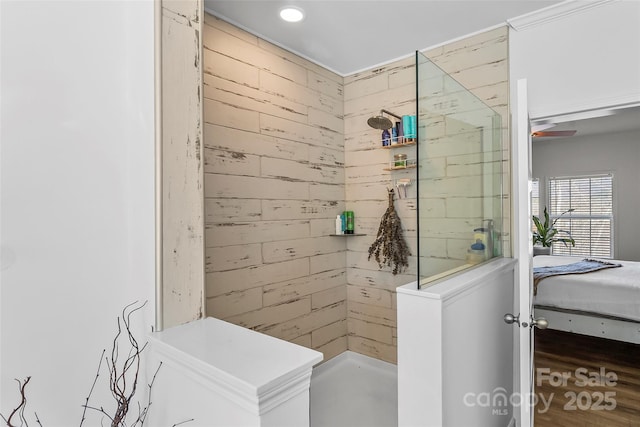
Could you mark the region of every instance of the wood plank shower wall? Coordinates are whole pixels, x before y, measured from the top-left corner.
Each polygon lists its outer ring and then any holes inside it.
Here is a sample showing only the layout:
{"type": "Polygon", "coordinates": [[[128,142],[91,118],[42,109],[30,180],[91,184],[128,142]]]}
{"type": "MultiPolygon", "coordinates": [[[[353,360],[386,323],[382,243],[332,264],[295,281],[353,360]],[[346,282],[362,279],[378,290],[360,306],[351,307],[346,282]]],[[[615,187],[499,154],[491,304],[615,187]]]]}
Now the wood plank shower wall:
{"type": "Polygon", "coordinates": [[[344,208],[343,78],[211,16],[206,14],[204,34],[205,188],[205,218],[207,314],[274,336],[322,351],[326,359],[347,350],[346,297],[346,244],[344,238],[327,236],[334,231],[334,219],[344,208]]]}
{"type": "MultiPolygon", "coordinates": [[[[345,77],[344,88],[346,205],[355,212],[358,231],[366,233],[367,237],[357,237],[348,241],[347,264],[348,288],[348,344],[350,350],[395,363],[397,343],[396,320],[396,287],[416,280],[417,226],[416,201],[416,170],[386,172],[382,170],[397,152],[408,153],[409,158],[415,158],[415,146],[398,148],[392,152],[381,149],[381,131],[368,128],[367,119],[383,108],[400,115],[415,114],[415,61],[413,57],[345,77]],[[413,180],[407,191],[408,198],[396,200],[396,209],[402,221],[407,241],[414,256],[409,259],[409,267],[405,274],[394,276],[386,269],[380,271],[375,263],[367,260],[369,247],[375,236],[381,218],[387,205],[387,187],[393,187],[396,179],[409,178],[413,180]]],[[[510,179],[508,163],[509,156],[508,117],[508,34],[506,26],[425,51],[426,56],[501,115],[503,127],[504,199],[506,230],[509,231],[509,197],[510,179]]],[[[442,232],[450,234],[468,232],[469,240],[453,245],[451,241],[439,243],[432,239],[425,249],[450,268],[463,262],[465,246],[471,243],[472,228],[459,218],[458,212],[466,212],[477,203],[477,198],[458,197],[455,201],[458,206],[445,206],[444,195],[441,201],[433,200],[421,214],[429,216],[440,225],[442,232]],[[445,248],[439,254],[434,252],[439,248],[445,248]]],[[[437,177],[442,194],[455,191],[461,179],[478,179],[467,175],[478,169],[478,155],[448,155],[453,151],[450,146],[443,151],[437,165],[427,165],[429,174],[437,177]]],[[[503,237],[508,241],[508,234],[503,237]]]]}
{"type": "MultiPolygon", "coordinates": [[[[395,276],[366,259],[386,204],[386,189],[399,177],[415,178],[415,170],[391,173],[382,171],[393,152],[379,149],[379,132],[368,127],[365,120],[383,107],[401,115],[415,112],[415,70],[413,57],[343,78],[210,15],[204,15],[205,228],[207,314],[322,351],[328,359],[348,349],[394,363],[396,359],[396,287],[415,280],[415,258],[406,274],[395,276]],[[347,208],[356,212],[356,232],[367,234],[361,237],[332,237],[335,215],[347,208]]],[[[427,52],[429,57],[504,115],[505,147],[508,104],[507,27],[468,38],[427,52]]],[[[416,186],[408,188],[408,197],[396,202],[412,252],[416,254],[416,186]]]]}

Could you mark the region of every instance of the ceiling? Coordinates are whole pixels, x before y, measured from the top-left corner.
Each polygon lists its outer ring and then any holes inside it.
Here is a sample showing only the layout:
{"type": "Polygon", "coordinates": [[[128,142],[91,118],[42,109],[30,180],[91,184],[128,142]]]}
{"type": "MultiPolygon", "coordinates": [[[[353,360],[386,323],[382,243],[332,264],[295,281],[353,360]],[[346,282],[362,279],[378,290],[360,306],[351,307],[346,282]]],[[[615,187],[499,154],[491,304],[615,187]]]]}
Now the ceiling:
{"type": "Polygon", "coordinates": [[[374,67],[412,54],[417,50],[423,50],[492,27],[503,24],[509,19],[562,2],[557,0],[204,0],[206,11],[218,17],[335,72],[343,76],[374,67]],[[280,8],[291,5],[303,9],[306,15],[304,20],[298,23],[287,23],[279,18],[280,8]]]}
{"type": "MultiPolygon", "coordinates": [[[[565,2],[558,0],[204,0],[206,11],[245,30],[314,62],[343,76],[370,69],[413,54],[417,50],[424,50],[504,23],[510,19],[565,2]],[[305,11],[305,20],[298,23],[287,23],[279,18],[279,11],[286,6],[295,6],[305,11]]],[[[555,126],[549,130],[577,130],[575,137],[611,132],[618,132],[640,129],[640,108],[618,109],[614,115],[586,120],[566,117],[553,119],[555,126]]],[[[538,141],[563,138],[535,138],[538,141]]]]}

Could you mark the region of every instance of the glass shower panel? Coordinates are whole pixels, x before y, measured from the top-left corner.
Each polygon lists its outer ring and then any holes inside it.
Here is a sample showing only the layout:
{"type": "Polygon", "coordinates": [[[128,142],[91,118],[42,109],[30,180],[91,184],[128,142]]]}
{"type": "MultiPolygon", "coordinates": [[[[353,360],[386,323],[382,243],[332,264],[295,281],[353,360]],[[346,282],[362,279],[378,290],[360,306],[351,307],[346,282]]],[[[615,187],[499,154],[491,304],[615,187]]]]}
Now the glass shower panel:
{"type": "Polygon", "coordinates": [[[419,287],[427,286],[444,277],[473,267],[502,254],[501,240],[503,219],[502,210],[502,159],[502,123],[499,115],[420,52],[416,52],[418,147],[418,279],[419,287]]]}

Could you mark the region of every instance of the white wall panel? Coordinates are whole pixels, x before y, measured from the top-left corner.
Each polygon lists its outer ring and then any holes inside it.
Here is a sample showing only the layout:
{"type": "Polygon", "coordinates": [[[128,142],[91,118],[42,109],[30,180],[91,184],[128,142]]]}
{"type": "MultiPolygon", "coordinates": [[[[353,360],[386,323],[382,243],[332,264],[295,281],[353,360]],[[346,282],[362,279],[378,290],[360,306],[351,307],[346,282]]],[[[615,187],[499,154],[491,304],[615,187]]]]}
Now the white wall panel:
{"type": "Polygon", "coordinates": [[[510,70],[512,83],[525,77],[528,81],[530,117],[534,118],[603,107],[628,102],[640,102],[640,1],[610,1],[555,19],[547,20],[510,32],[510,70]]]}
{"type": "MultiPolygon", "coordinates": [[[[7,416],[19,400],[15,378],[33,377],[27,389],[29,425],[36,424],[32,417],[35,410],[44,426],[77,425],[103,348],[108,348],[117,330],[116,319],[124,306],[136,300],[149,302],[140,315],[132,317],[135,334],[142,340],[153,324],[154,312],[154,4],[148,1],[126,2],[2,2],[0,31],[2,72],[1,87],[1,230],[2,266],[0,270],[0,411],[7,416]]],[[[110,409],[111,396],[105,382],[100,380],[91,401],[110,409]]],[[[100,415],[90,412],[86,425],[100,425],[100,415]]],[[[137,395],[146,402],[142,387],[137,395]]]]}

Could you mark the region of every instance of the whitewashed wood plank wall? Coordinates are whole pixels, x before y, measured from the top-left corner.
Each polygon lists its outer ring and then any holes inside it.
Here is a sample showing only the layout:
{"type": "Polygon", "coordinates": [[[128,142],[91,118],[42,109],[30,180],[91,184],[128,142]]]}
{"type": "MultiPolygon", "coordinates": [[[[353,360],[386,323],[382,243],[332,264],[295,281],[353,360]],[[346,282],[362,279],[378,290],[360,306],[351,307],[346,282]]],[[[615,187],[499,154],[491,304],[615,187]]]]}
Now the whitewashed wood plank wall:
{"type": "MultiPolygon", "coordinates": [[[[381,217],[387,205],[386,188],[400,177],[416,178],[415,170],[383,172],[393,152],[380,149],[380,131],[370,129],[365,121],[384,107],[398,114],[415,114],[415,70],[413,58],[343,78],[207,14],[204,34],[205,171],[205,221],[207,314],[322,351],[326,360],[348,349],[394,363],[396,359],[396,287],[415,280],[416,259],[412,256],[407,273],[395,276],[366,258],[369,245],[373,242],[381,217]],[[356,212],[356,232],[367,236],[332,237],[335,215],[346,209],[356,212]]],[[[426,53],[500,112],[508,124],[507,28],[484,33],[426,53]]],[[[417,251],[415,184],[408,188],[408,198],[395,201],[413,254],[417,251]]],[[[454,174],[460,163],[443,159],[437,167],[454,174]]],[[[445,214],[445,205],[428,207],[432,215],[445,214]]],[[[410,147],[402,147],[398,152],[412,152],[410,147]]]]}
{"type": "Polygon", "coordinates": [[[211,16],[205,15],[204,44],[206,273],[207,314],[225,320],[322,351],[327,359],[347,350],[346,240],[342,237],[331,237],[336,215],[344,210],[343,78],[211,16]]]}
{"type": "MultiPolygon", "coordinates": [[[[366,233],[367,237],[356,237],[348,241],[347,264],[348,288],[348,345],[351,350],[392,362],[396,362],[396,287],[416,280],[417,227],[415,170],[382,172],[395,153],[406,153],[409,158],[415,158],[415,147],[402,147],[391,151],[381,149],[381,131],[369,128],[366,120],[384,108],[399,115],[415,114],[415,62],[413,57],[344,78],[344,89],[346,206],[355,212],[358,231],[366,233]],[[412,178],[412,185],[408,189],[408,199],[396,199],[396,207],[403,223],[406,237],[412,252],[408,270],[402,275],[393,276],[387,269],[380,271],[375,263],[367,260],[369,246],[375,237],[380,219],[387,206],[386,187],[393,187],[398,178],[412,178]]],[[[441,124],[447,136],[455,134],[455,138],[442,138],[441,147],[431,146],[429,164],[423,166],[424,174],[432,178],[433,189],[440,191],[421,212],[434,227],[429,230],[421,230],[422,251],[432,258],[432,267],[439,271],[460,265],[471,242],[473,228],[481,225],[472,218],[480,218],[479,207],[482,201],[463,192],[478,183],[479,168],[473,166],[478,161],[476,133],[457,132],[465,127],[461,124],[451,121],[441,124]]],[[[426,56],[500,114],[503,120],[503,164],[508,172],[508,30],[504,27],[476,35],[426,52],[426,56]]],[[[508,231],[509,198],[510,179],[508,173],[503,175],[504,189],[508,191],[504,199],[506,227],[508,231]]]]}
{"type": "Polygon", "coordinates": [[[158,307],[162,312],[162,328],[168,328],[200,318],[204,315],[204,213],[203,172],[201,72],[202,67],[201,52],[202,4],[201,0],[177,1],[162,0],[162,65],[161,69],[162,83],[162,280],[163,307],[158,307]]]}

